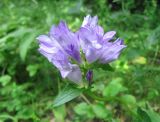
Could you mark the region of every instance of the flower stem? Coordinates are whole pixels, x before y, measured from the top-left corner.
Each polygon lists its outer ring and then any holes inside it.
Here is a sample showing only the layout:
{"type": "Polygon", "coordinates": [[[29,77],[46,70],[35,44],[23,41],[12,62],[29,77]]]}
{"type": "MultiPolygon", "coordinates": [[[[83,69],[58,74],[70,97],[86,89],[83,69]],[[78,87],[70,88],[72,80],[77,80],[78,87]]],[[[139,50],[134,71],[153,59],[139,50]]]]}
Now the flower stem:
{"type": "Polygon", "coordinates": [[[85,90],[87,91],[83,92],[92,98],[99,101],[107,101],[109,100],[100,96],[98,96],[89,90],[85,90]]]}
{"type": "Polygon", "coordinates": [[[81,96],[90,106],[91,103],[86,97],[84,94],[81,94],[81,96]]]}

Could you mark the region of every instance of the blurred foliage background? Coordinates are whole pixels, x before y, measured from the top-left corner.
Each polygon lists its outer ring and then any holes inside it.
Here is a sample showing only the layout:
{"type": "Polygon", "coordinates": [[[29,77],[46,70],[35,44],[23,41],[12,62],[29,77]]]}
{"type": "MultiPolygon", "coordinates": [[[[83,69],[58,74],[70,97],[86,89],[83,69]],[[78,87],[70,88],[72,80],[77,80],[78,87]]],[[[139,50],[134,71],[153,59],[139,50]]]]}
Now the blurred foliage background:
{"type": "Polygon", "coordinates": [[[11,0],[0,0],[0,75],[0,121],[11,122],[30,122],[34,121],[49,122],[98,122],[137,122],[160,122],[159,116],[160,110],[160,0],[11,0]],[[81,97],[79,97],[65,105],[55,108],[52,106],[54,98],[62,87],[66,81],[63,81],[55,67],[51,64],[37,51],[38,45],[36,38],[38,35],[46,33],[46,35],[53,24],[57,24],[61,20],[65,20],[71,29],[75,31],[80,27],[83,19],[87,14],[96,15],[99,17],[99,23],[104,27],[105,31],[113,30],[117,31],[117,37],[123,38],[127,47],[123,52],[119,59],[111,64],[115,68],[115,72],[103,71],[101,69],[94,71],[94,78],[93,91],[95,91],[101,95],[109,98],[109,102],[100,102],[87,97],[89,104],[81,97]],[[141,120],[137,120],[137,113],[141,116],[141,120]]]}

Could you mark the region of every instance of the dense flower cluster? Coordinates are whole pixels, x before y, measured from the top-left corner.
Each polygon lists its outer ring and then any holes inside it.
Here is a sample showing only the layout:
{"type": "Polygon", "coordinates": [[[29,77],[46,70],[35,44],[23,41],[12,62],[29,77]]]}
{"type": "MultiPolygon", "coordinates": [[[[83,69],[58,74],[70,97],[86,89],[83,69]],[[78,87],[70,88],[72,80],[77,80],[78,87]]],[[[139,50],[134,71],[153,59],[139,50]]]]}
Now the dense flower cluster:
{"type": "Polygon", "coordinates": [[[76,33],[71,32],[65,22],[61,21],[58,26],[52,26],[50,31],[48,35],[40,35],[37,39],[39,42],[39,50],[41,54],[42,54],[59,69],[60,73],[63,78],[67,78],[72,81],[76,83],[77,83],[81,82],[82,76],[82,74],[79,65],[84,63],[84,62],[81,57],[80,53],[80,49],[82,49],[82,53],[83,52],[88,63],[92,63],[96,61],[100,63],[108,63],[117,59],[120,54],[121,50],[126,47],[123,43],[123,40],[119,39],[119,38],[113,42],[111,41],[115,35],[117,33],[114,31],[110,31],[106,33],[105,34],[103,28],[99,25],[98,24],[98,20],[97,16],[92,17],[89,15],[85,17],[81,27],[76,33]],[[74,59],[75,64],[71,63],[74,59]]]}

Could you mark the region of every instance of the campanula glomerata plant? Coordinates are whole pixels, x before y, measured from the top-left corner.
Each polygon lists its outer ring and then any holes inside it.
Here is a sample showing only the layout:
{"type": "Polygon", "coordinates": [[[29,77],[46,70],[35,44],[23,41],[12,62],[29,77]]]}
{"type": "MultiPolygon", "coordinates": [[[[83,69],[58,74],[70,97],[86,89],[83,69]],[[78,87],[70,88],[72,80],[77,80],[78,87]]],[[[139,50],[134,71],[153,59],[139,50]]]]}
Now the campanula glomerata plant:
{"type": "MultiPolygon", "coordinates": [[[[37,37],[37,39],[39,43],[39,52],[44,56],[59,70],[62,77],[62,78],[66,78],[70,81],[77,84],[82,86],[83,87],[79,90],[83,91],[84,86],[86,89],[86,84],[88,84],[88,90],[91,85],[92,85],[93,81],[93,75],[94,77],[93,71],[96,67],[96,65],[100,67],[101,67],[101,65],[107,64],[117,59],[118,59],[119,56],[121,52],[126,46],[123,41],[122,39],[118,38],[116,40],[115,36],[116,32],[114,31],[104,32],[104,30],[98,23],[98,17],[96,16],[92,17],[88,14],[84,19],[82,24],[80,28],[77,32],[72,32],[64,21],[62,21],[56,26],[54,25],[52,26],[48,35],[41,35],[37,37]]],[[[71,98],[61,103],[64,103],[72,99],[78,95],[76,95],[71,98]]],[[[80,89],[78,87],[78,85],[76,89],[80,89]]],[[[74,88],[72,87],[71,89],[75,89],[75,86],[74,88]]],[[[60,102],[61,100],[57,101],[60,102]]],[[[105,65],[108,66],[110,65],[105,65]]]]}

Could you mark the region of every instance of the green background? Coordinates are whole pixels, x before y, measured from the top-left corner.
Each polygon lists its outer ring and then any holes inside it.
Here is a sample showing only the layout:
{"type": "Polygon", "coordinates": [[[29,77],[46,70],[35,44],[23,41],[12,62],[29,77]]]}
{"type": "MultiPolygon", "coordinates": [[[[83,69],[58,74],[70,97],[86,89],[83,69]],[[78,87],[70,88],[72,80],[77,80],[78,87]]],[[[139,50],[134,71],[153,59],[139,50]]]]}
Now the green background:
{"type": "Polygon", "coordinates": [[[0,3],[0,121],[29,122],[36,121],[47,122],[51,121],[60,122],[87,122],[96,122],[100,121],[111,122],[144,122],[160,122],[158,113],[160,113],[160,2],[157,0],[1,0],[0,3]],[[114,72],[104,71],[100,69],[94,71],[94,89],[92,90],[110,99],[108,102],[100,102],[90,98],[87,98],[90,102],[89,106],[81,96],[68,103],[57,108],[53,108],[53,100],[57,94],[67,81],[62,80],[57,69],[51,64],[37,51],[38,47],[36,37],[41,34],[47,34],[50,28],[54,24],[58,24],[60,20],[65,20],[73,32],[77,31],[80,26],[84,18],[87,14],[96,15],[99,17],[99,24],[104,27],[105,31],[113,30],[117,31],[117,37],[123,38],[127,47],[122,53],[119,59],[111,64],[115,70],[114,72]],[[139,119],[137,119],[137,115],[141,115],[139,119]]]}

